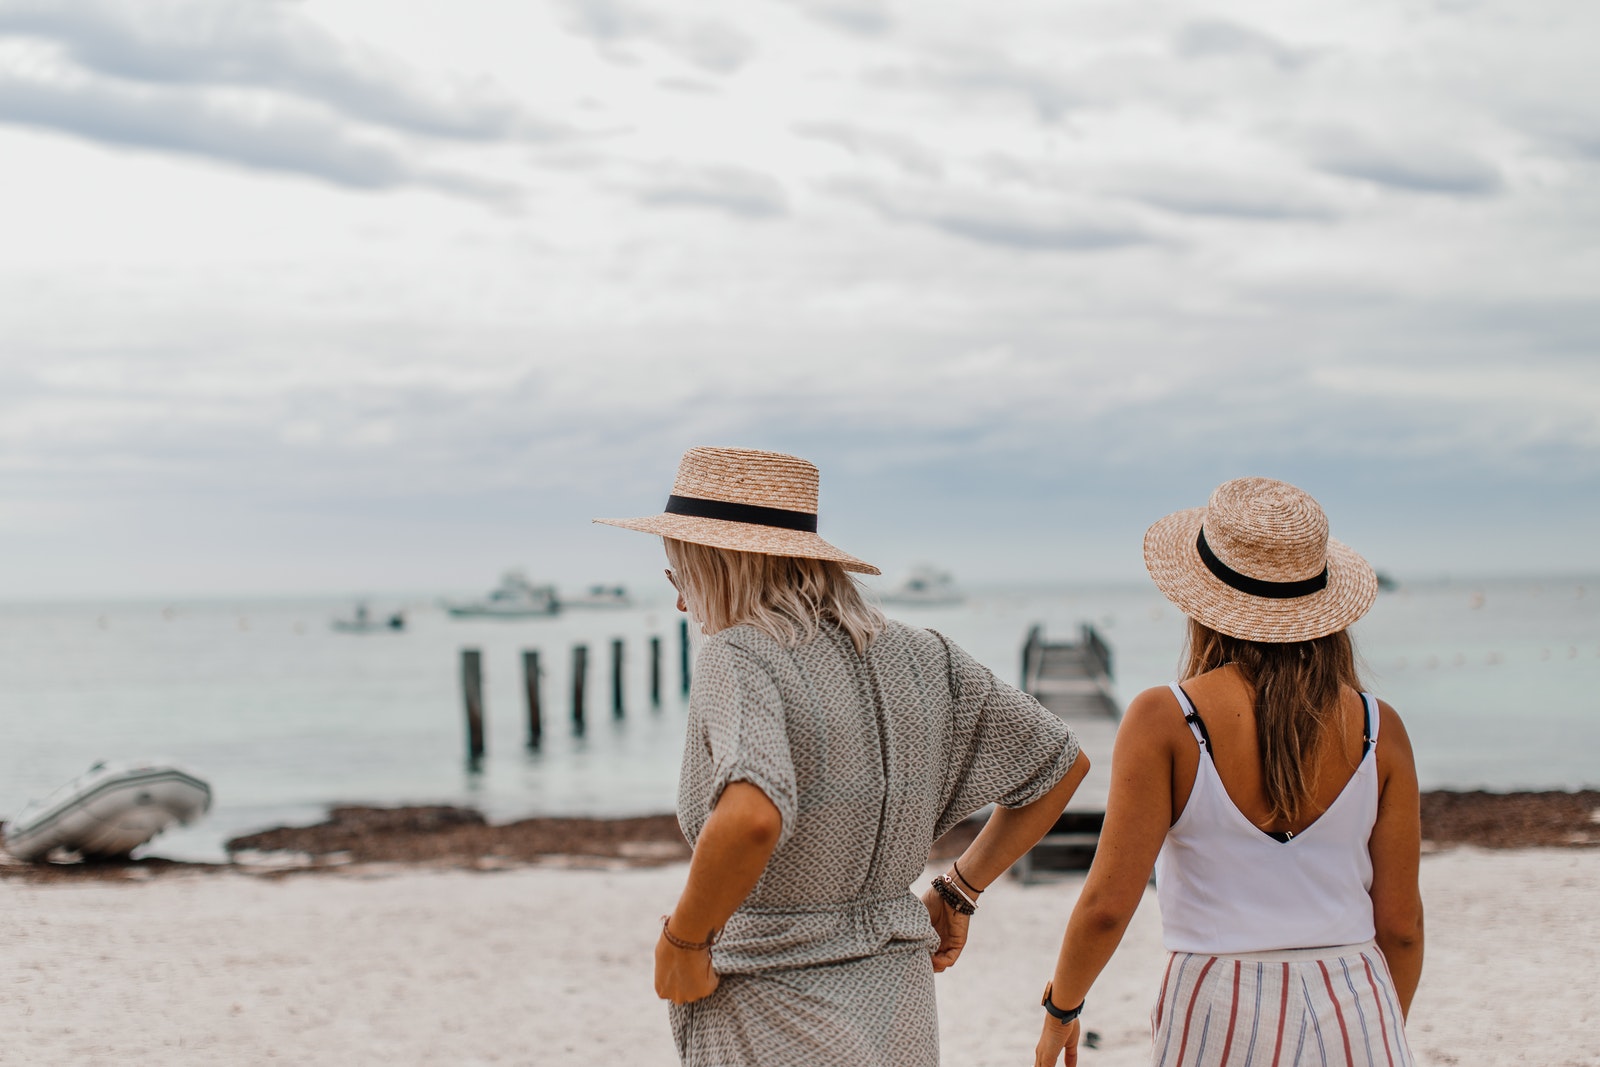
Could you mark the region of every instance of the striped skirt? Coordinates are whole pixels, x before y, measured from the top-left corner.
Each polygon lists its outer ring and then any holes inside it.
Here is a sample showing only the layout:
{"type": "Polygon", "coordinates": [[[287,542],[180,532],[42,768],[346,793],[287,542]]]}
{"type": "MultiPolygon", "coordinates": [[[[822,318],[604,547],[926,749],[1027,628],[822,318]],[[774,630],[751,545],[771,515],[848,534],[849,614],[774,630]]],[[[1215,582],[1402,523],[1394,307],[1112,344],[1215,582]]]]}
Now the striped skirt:
{"type": "Polygon", "coordinates": [[[1226,956],[1174,953],[1170,956],[1158,1000],[1152,1012],[1152,1063],[1160,1067],[1413,1067],[1386,959],[1373,942],[1358,945],[1226,956]]]}

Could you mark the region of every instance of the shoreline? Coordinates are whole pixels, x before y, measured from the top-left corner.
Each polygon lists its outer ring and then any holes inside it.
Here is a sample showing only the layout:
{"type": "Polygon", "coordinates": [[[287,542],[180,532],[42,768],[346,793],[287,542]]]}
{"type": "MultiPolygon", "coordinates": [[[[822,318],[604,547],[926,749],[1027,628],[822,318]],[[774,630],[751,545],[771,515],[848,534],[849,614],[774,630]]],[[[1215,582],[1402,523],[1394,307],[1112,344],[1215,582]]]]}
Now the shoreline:
{"type": "MultiPolygon", "coordinates": [[[[672,814],[613,818],[536,817],[493,825],[476,809],[446,806],[367,807],[337,805],[323,822],[308,826],[275,828],[234,838],[227,843],[231,863],[200,863],[154,857],[123,861],[24,863],[0,851],[0,877],[44,884],[95,881],[139,881],[185,874],[239,873],[272,876],[308,873],[367,873],[375,869],[499,871],[532,866],[589,867],[651,867],[687,861],[691,853],[672,814]]],[[[1600,789],[1574,791],[1507,792],[1435,790],[1421,794],[1424,853],[1468,846],[1491,850],[1534,848],[1600,849],[1600,789]]],[[[929,860],[945,860],[960,853],[981,825],[968,820],[936,843],[929,860]]]]}

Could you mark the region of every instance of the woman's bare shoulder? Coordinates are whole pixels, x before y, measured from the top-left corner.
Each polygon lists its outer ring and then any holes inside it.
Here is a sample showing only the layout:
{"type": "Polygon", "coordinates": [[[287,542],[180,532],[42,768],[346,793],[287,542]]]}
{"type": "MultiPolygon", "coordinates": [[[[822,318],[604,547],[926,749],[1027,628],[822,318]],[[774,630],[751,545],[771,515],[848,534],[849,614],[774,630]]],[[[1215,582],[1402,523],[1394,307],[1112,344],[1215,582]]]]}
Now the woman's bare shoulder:
{"type": "Polygon", "coordinates": [[[1152,737],[1163,737],[1187,732],[1182,707],[1168,686],[1160,686],[1147,689],[1136,695],[1126,708],[1118,725],[1118,734],[1126,736],[1125,732],[1152,737]]]}

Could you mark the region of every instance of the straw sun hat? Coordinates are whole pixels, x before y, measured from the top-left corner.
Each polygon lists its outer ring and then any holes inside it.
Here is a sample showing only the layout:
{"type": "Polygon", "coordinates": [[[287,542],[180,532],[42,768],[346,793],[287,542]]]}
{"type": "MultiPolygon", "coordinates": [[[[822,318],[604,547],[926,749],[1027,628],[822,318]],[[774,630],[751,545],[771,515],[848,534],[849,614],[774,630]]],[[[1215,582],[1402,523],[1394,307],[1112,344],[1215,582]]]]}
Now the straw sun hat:
{"type": "Polygon", "coordinates": [[[813,464],[794,456],[758,450],[698,447],[684,453],[664,514],[632,519],[599,519],[595,522],[724,549],[834,561],[849,571],[877,575],[879,569],[832,546],[817,535],[819,472],[813,464]]]}
{"type": "Polygon", "coordinates": [[[1145,534],[1144,553],[1147,567],[1162,593],[1190,617],[1221,634],[1270,644],[1306,641],[1342,630],[1364,615],[1377,596],[1376,572],[1359,554],[1328,536],[1328,521],[1313,497],[1290,484],[1265,478],[1243,478],[1224,483],[1213,492],[1207,506],[1176,512],[1154,523],[1145,534]]]}

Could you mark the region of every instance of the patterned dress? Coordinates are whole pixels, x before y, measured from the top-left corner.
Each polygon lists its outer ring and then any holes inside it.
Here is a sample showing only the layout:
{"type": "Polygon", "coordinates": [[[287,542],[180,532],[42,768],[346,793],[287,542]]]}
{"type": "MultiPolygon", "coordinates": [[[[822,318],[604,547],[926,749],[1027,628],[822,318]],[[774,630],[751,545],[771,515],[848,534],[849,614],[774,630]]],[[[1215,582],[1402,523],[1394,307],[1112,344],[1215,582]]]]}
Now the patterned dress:
{"type": "Polygon", "coordinates": [[[708,999],[669,1009],[679,1055],[688,1067],[849,1065],[853,1067],[931,1067],[938,1063],[938,1035],[930,951],[938,945],[924,905],[908,888],[922,873],[934,840],[987,803],[1018,807],[1043,796],[1068,771],[1079,749],[1068,725],[936,633],[891,622],[862,656],[840,630],[829,626],[811,643],[790,649],[751,626],[733,627],[711,637],[697,659],[678,800],[679,824],[693,844],[723,789],[732,781],[750,781],[768,796],[783,816],[780,840],[757,886],[728,923],[712,958],[722,984],[708,999]]]}

